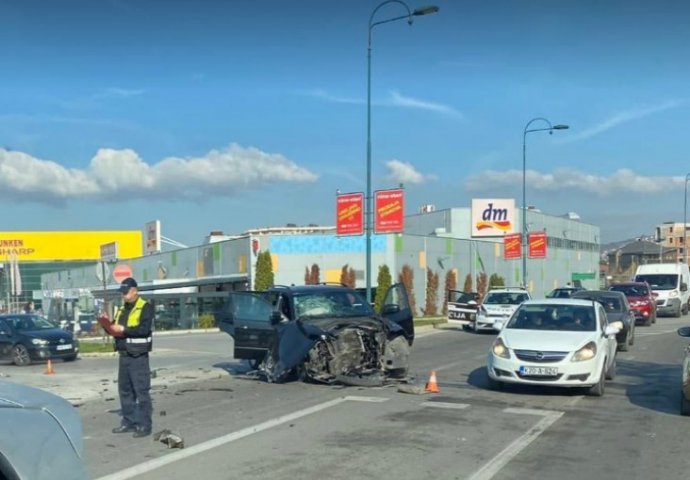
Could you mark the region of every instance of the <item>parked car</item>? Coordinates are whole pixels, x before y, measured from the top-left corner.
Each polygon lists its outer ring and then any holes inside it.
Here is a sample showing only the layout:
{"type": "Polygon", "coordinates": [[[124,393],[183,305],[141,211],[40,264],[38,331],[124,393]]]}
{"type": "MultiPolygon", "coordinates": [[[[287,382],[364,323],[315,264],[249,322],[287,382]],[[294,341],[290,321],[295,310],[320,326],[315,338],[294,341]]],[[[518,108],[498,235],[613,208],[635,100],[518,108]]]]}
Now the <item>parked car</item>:
{"type": "Polygon", "coordinates": [[[615,284],[609,287],[609,290],[621,292],[626,296],[635,316],[636,322],[640,322],[646,326],[656,323],[657,314],[656,305],[656,299],[649,285],[645,282],[624,282],[615,284]]]}
{"type": "Polygon", "coordinates": [[[316,285],[275,287],[263,292],[231,292],[219,320],[219,328],[234,337],[234,358],[249,359],[270,382],[281,382],[295,376],[304,380],[355,385],[381,385],[387,377],[399,377],[407,374],[409,351],[414,339],[413,319],[406,291],[402,284],[395,284],[387,291],[381,314],[377,314],[362,295],[349,287],[334,285],[316,285]]]}
{"type": "Polygon", "coordinates": [[[0,423],[3,433],[0,437],[0,478],[10,480],[43,480],[64,479],[85,480],[89,478],[83,460],[83,441],[81,420],[78,412],[67,400],[43,390],[0,379],[0,423]]]}
{"type": "Polygon", "coordinates": [[[476,292],[468,292],[453,290],[449,290],[447,298],[449,299],[447,306],[447,318],[449,322],[459,322],[464,326],[472,326],[476,320],[476,315],[479,305],[479,294],[476,292]]]}
{"type": "Polygon", "coordinates": [[[498,330],[494,325],[497,319],[507,320],[515,311],[522,302],[531,298],[527,290],[521,287],[500,287],[489,290],[478,309],[475,321],[472,328],[476,332],[483,330],[498,330]]]}
{"type": "Polygon", "coordinates": [[[603,305],[607,316],[610,322],[621,321],[623,326],[617,335],[618,347],[619,351],[628,351],[629,347],[634,344],[635,336],[635,315],[626,297],[623,293],[614,291],[594,290],[590,291],[583,291],[574,293],[572,298],[585,299],[599,302],[603,305]]]}
{"type": "Polygon", "coordinates": [[[547,299],[543,300],[529,300],[522,303],[504,326],[504,320],[498,320],[500,332],[490,349],[487,364],[490,389],[499,389],[505,384],[545,385],[561,387],[586,387],[589,395],[602,396],[605,390],[605,379],[613,379],[616,371],[616,334],[622,326],[620,322],[610,323],[602,305],[593,301],[570,299],[547,299]]]}
{"type": "Polygon", "coordinates": [[[566,287],[560,287],[554,289],[546,295],[546,298],[570,298],[576,292],[586,290],[582,287],[568,286],[566,287]]]}
{"type": "Polygon", "coordinates": [[[16,365],[21,366],[28,365],[33,361],[53,359],[62,359],[66,361],[72,361],[77,358],[79,350],[79,343],[72,332],[68,332],[41,316],[33,314],[5,314],[0,316],[0,359],[10,360],[16,365]]]}
{"type": "MultiPolygon", "coordinates": [[[[680,396],[680,413],[684,416],[690,416],[690,349],[687,348],[683,351],[685,352],[682,365],[682,380],[680,396]]],[[[678,335],[685,337],[690,337],[690,326],[682,327],[677,330],[678,335]]]]}

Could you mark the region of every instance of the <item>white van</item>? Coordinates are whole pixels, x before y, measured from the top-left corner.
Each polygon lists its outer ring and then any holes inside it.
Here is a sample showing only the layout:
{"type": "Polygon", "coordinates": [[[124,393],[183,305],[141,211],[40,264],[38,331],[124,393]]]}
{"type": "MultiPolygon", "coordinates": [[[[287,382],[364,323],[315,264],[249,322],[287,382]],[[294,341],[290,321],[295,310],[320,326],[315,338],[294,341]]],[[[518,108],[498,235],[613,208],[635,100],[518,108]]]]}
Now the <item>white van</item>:
{"type": "Polygon", "coordinates": [[[689,305],[690,295],[688,288],[690,281],[690,270],[687,264],[681,263],[667,263],[663,264],[647,264],[638,266],[634,279],[637,282],[647,282],[656,296],[657,314],[670,314],[676,317],[687,314],[689,305]]]}

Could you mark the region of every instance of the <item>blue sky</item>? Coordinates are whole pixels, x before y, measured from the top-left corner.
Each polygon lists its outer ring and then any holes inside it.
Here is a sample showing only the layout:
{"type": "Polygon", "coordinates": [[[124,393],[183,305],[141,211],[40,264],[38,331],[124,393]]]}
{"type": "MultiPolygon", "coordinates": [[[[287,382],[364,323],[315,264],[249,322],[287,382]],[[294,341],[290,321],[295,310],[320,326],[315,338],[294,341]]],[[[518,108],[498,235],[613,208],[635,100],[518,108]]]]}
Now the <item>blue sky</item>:
{"type": "MultiPolygon", "coordinates": [[[[211,229],[233,234],[255,227],[335,223],[335,193],[366,190],[366,49],[369,17],[379,1],[269,0],[61,0],[0,0],[2,71],[0,78],[0,183],[4,230],[72,230],[141,229],[148,220],[161,219],[163,235],[190,245],[199,244],[211,229]]],[[[523,129],[535,116],[570,125],[570,130],[527,134],[527,202],[550,214],[578,213],[583,221],[601,226],[603,242],[652,233],[654,225],[669,220],[682,221],[685,174],[690,172],[689,93],[690,5],[683,1],[583,0],[572,2],[529,0],[438,0],[438,14],[377,26],[373,32],[372,89],[373,189],[405,185],[407,214],[428,203],[439,209],[469,205],[472,198],[515,198],[521,204],[523,129]]],[[[403,6],[394,2],[378,10],[377,20],[406,13],[403,6]]],[[[427,4],[407,2],[413,9],[427,4]]]]}

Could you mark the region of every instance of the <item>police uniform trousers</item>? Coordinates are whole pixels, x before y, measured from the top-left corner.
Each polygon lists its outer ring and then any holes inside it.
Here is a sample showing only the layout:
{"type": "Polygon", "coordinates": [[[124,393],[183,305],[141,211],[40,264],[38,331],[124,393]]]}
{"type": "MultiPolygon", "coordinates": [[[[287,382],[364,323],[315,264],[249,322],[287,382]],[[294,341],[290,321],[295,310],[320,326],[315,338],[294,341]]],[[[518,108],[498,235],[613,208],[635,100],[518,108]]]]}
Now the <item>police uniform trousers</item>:
{"type": "Polygon", "coordinates": [[[136,426],[148,430],[152,429],[152,404],[150,395],[151,377],[148,353],[133,356],[125,352],[120,352],[119,358],[118,381],[118,389],[122,413],[122,425],[129,426],[136,426]]]}

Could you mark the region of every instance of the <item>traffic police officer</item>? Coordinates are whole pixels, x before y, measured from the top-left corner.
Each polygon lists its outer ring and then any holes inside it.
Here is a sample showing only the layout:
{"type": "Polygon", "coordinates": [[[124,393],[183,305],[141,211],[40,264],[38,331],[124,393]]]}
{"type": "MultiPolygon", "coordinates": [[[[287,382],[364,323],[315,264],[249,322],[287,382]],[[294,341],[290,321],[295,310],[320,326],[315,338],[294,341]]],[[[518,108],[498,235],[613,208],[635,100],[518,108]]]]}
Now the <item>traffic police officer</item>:
{"type": "Polygon", "coordinates": [[[112,330],[120,335],[115,336],[115,349],[119,354],[118,387],[122,416],[121,425],[113,429],[113,433],[126,433],[133,432],[133,437],[138,438],[150,435],[152,430],[152,404],[150,395],[151,377],[149,362],[149,353],[152,349],[152,330],[154,318],[154,307],[139,296],[137,282],[131,277],[122,281],[119,289],[123,299],[123,304],[118,310],[113,321],[112,330]],[[139,416],[137,420],[137,406],[139,416]]]}

